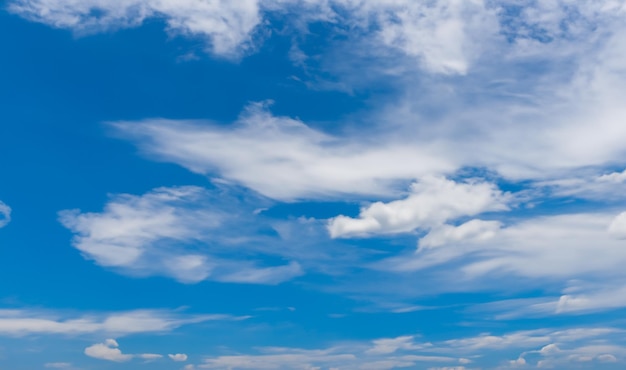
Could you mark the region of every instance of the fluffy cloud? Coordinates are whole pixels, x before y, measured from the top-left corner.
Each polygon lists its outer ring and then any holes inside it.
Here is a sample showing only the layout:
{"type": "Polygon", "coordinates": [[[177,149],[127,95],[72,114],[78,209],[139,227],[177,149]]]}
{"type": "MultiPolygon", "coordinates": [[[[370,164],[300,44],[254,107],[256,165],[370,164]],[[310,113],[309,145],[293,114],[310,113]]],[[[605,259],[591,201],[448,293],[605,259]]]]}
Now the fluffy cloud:
{"type": "Polygon", "coordinates": [[[178,362],[182,362],[187,361],[188,357],[186,354],[169,354],[168,357],[172,360],[178,362]]]}
{"type": "Polygon", "coordinates": [[[502,211],[508,209],[507,202],[509,197],[501,192],[495,185],[483,182],[477,182],[459,183],[441,178],[425,177],[419,182],[412,185],[410,195],[405,199],[387,203],[377,202],[367,207],[362,209],[358,218],[353,218],[342,216],[331,219],[329,225],[329,230],[332,237],[364,236],[378,233],[385,234],[408,232],[421,228],[427,228],[440,225],[448,221],[464,216],[470,216],[489,211],[502,211]]]}
{"type": "Polygon", "coordinates": [[[234,56],[248,48],[252,40],[250,35],[260,21],[258,0],[249,0],[233,2],[220,0],[207,0],[199,1],[189,0],[181,1],[129,0],[114,1],[90,0],[85,1],[63,0],[16,0],[9,3],[9,10],[31,20],[48,24],[54,27],[72,29],[79,33],[88,33],[126,27],[136,27],[148,18],[161,18],[166,21],[169,31],[176,34],[205,37],[209,42],[211,51],[217,55],[234,56]]]}
{"type": "Polygon", "coordinates": [[[74,317],[53,312],[26,310],[0,310],[0,335],[17,336],[36,334],[50,334],[77,335],[94,333],[115,335],[119,336],[140,333],[154,333],[171,331],[184,325],[217,320],[233,320],[244,319],[225,315],[185,315],[168,311],[148,310],[101,314],[93,314],[74,317]]]}
{"type": "MultiPolygon", "coordinates": [[[[149,275],[166,275],[183,282],[193,283],[210,278],[217,281],[268,284],[275,284],[302,274],[301,266],[297,262],[276,266],[259,266],[253,262],[229,258],[235,245],[250,248],[259,243],[251,240],[256,234],[255,229],[249,229],[255,216],[252,204],[247,204],[219,189],[212,192],[198,187],[180,187],[176,188],[159,188],[141,196],[121,195],[114,197],[106,206],[103,213],[82,213],[77,210],[60,212],[60,221],[76,234],[72,244],[88,258],[103,266],[115,268],[130,274],[149,275]]],[[[258,199],[251,203],[262,204],[258,199]]]]}
{"type": "Polygon", "coordinates": [[[113,339],[108,339],[103,343],[97,343],[84,349],[84,354],[90,357],[102,360],[117,362],[124,362],[129,361],[134,358],[140,358],[149,361],[162,358],[164,356],[157,354],[125,354],[119,349],[119,345],[117,341],[113,339]]]}
{"type": "Polygon", "coordinates": [[[122,353],[117,342],[113,339],[107,339],[104,343],[100,343],[87,347],[84,351],[85,355],[98,359],[111,361],[118,362],[123,362],[131,360],[135,356],[122,353]]]}
{"type": "Polygon", "coordinates": [[[9,10],[31,20],[48,24],[54,27],[71,29],[79,33],[97,32],[117,28],[138,26],[149,18],[164,18],[171,33],[206,38],[214,55],[235,56],[255,47],[255,35],[267,16],[288,14],[301,22],[322,21],[343,27],[347,25],[374,40],[380,45],[396,49],[409,56],[418,59],[425,69],[440,73],[465,73],[479,44],[488,36],[496,35],[498,26],[495,9],[488,9],[482,1],[461,2],[449,0],[430,3],[418,3],[410,1],[368,2],[353,0],[308,0],[303,2],[291,0],[249,0],[233,2],[220,0],[184,1],[128,0],[112,2],[97,0],[15,0],[9,3],[9,10]],[[368,31],[373,26],[379,29],[373,36],[368,31]]]}
{"type": "Polygon", "coordinates": [[[11,220],[11,208],[7,205],[1,201],[0,202],[0,228],[1,228],[7,225],[11,220]]]}

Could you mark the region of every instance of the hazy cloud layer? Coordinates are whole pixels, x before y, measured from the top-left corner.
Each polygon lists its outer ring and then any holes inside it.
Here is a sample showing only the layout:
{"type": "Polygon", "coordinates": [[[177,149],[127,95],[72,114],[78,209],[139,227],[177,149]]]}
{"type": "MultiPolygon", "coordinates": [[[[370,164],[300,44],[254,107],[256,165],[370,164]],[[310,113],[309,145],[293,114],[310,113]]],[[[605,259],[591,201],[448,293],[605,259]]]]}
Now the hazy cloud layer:
{"type": "Polygon", "coordinates": [[[622,331],[616,328],[593,328],[545,329],[511,332],[499,335],[486,333],[478,336],[434,342],[422,341],[419,336],[406,336],[373,340],[369,343],[358,343],[342,344],[323,349],[275,348],[259,348],[255,354],[246,354],[210,357],[195,367],[210,369],[305,369],[318,368],[341,369],[345,368],[381,370],[407,368],[454,369],[484,368],[484,363],[501,363],[503,369],[510,368],[514,365],[560,364],[564,366],[578,363],[583,356],[590,356],[589,361],[596,363],[614,362],[626,354],[626,347],[620,338],[622,331]],[[511,360],[508,354],[517,352],[521,354],[519,358],[511,360]],[[489,354],[489,358],[484,358],[483,354],[489,354]],[[540,354],[539,358],[531,354],[540,354]]]}

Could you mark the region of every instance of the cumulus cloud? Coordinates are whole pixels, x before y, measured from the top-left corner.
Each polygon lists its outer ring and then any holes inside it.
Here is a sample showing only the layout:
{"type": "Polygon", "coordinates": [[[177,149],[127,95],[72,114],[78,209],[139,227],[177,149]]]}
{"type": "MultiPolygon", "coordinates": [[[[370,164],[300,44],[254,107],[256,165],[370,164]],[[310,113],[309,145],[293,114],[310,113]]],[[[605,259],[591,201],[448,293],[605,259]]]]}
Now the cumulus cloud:
{"type": "Polygon", "coordinates": [[[182,362],[187,361],[188,357],[186,354],[169,354],[168,357],[172,360],[178,362],[182,362]]]}
{"type": "Polygon", "coordinates": [[[329,225],[329,230],[332,237],[364,236],[374,234],[388,234],[408,232],[421,228],[427,228],[440,225],[448,221],[464,216],[470,216],[489,211],[503,211],[508,209],[507,202],[509,197],[501,192],[495,185],[483,182],[476,182],[458,183],[454,181],[441,178],[425,177],[419,182],[412,185],[410,195],[405,199],[394,201],[389,203],[377,202],[367,207],[362,209],[358,218],[339,216],[330,220],[329,225]]]}
{"type": "Polygon", "coordinates": [[[154,310],[143,310],[113,313],[104,313],[75,316],[49,311],[23,310],[0,310],[0,335],[19,336],[38,334],[60,335],[103,334],[111,334],[119,336],[142,333],[151,333],[168,332],[185,325],[208,321],[225,320],[235,320],[244,319],[227,315],[185,315],[173,312],[154,310]]]}
{"type": "Polygon", "coordinates": [[[0,202],[0,228],[1,228],[7,225],[11,220],[11,211],[12,211],[10,207],[1,201],[0,202]]]}
{"type": "MultiPolygon", "coordinates": [[[[249,228],[254,224],[254,204],[245,204],[225,192],[213,191],[197,187],[179,187],[175,188],[159,188],[141,196],[127,195],[117,195],[105,206],[103,213],[82,213],[78,210],[60,212],[60,222],[75,233],[73,245],[88,258],[103,266],[118,269],[129,274],[170,276],[182,282],[192,283],[208,279],[229,282],[276,284],[302,274],[302,269],[297,262],[276,266],[261,266],[251,261],[228,256],[238,246],[250,248],[259,242],[253,241],[257,231],[249,228]]],[[[254,200],[255,204],[260,204],[260,200],[254,200]]]]}
{"type": "Polygon", "coordinates": [[[103,343],[99,343],[85,348],[84,353],[86,355],[98,359],[111,361],[118,362],[123,362],[131,360],[135,356],[122,353],[117,342],[113,339],[108,339],[103,343]]]}
{"type": "Polygon", "coordinates": [[[102,343],[94,344],[84,349],[84,354],[90,357],[102,360],[117,362],[124,362],[129,361],[134,358],[138,358],[150,361],[162,358],[164,356],[157,354],[125,354],[119,349],[119,345],[117,341],[113,339],[107,339],[102,343]]]}

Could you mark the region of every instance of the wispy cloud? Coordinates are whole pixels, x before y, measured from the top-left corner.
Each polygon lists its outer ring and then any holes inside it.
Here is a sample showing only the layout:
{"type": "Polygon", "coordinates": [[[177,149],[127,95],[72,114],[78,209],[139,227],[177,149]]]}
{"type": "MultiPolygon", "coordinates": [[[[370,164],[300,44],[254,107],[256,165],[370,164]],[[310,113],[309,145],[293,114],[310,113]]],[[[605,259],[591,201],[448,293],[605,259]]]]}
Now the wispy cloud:
{"type": "Polygon", "coordinates": [[[87,258],[92,259],[102,266],[114,268],[127,273],[139,275],[163,275],[172,277],[182,282],[192,283],[208,279],[229,282],[276,284],[302,274],[301,266],[294,261],[281,265],[267,266],[237,256],[233,251],[238,248],[253,250],[259,244],[276,242],[280,244],[280,239],[258,236],[259,226],[254,223],[256,206],[263,204],[263,200],[259,198],[249,203],[243,203],[224,189],[209,190],[197,187],[180,187],[176,188],[159,188],[141,196],[127,195],[115,196],[106,206],[103,213],[82,213],[77,210],[60,212],[60,222],[77,234],[72,242],[87,258]]]}
{"type": "Polygon", "coordinates": [[[10,207],[1,201],[0,202],[0,228],[1,228],[7,225],[11,220],[11,211],[12,211],[10,207]]]}
{"type": "MultiPolygon", "coordinates": [[[[544,361],[576,362],[583,356],[592,356],[592,361],[605,362],[615,361],[623,356],[626,346],[622,339],[622,331],[617,328],[590,328],[541,329],[506,333],[499,335],[485,333],[478,336],[446,340],[438,342],[425,342],[418,336],[405,336],[393,338],[383,338],[368,342],[357,342],[340,344],[324,349],[276,348],[273,347],[258,348],[255,354],[242,354],[223,356],[207,357],[203,363],[195,366],[199,368],[216,369],[226,368],[235,369],[306,369],[318,367],[329,368],[374,369],[421,368],[444,369],[475,368],[485,368],[486,364],[500,363],[505,367],[515,362],[507,357],[511,352],[520,351],[522,359],[527,355],[533,353],[541,353],[545,355],[544,361]]],[[[515,364],[523,364],[521,359],[515,364]]]]}
{"type": "Polygon", "coordinates": [[[233,58],[251,46],[253,31],[261,21],[258,2],[254,0],[234,2],[214,1],[170,1],[134,0],[118,2],[112,2],[96,0],[79,1],[65,0],[17,0],[9,3],[9,10],[31,20],[48,24],[54,27],[71,29],[80,34],[107,31],[114,29],[140,26],[147,18],[163,18],[167,23],[168,28],[171,33],[207,38],[209,49],[214,54],[233,58]]]}
{"type": "Polygon", "coordinates": [[[185,325],[210,321],[228,321],[245,319],[245,317],[238,317],[227,315],[189,315],[178,312],[159,310],[143,310],[108,313],[97,313],[78,315],[65,314],[60,312],[37,310],[0,310],[0,335],[11,336],[42,335],[40,334],[59,335],[105,334],[115,336],[119,336],[142,333],[150,333],[169,332],[185,325]]]}

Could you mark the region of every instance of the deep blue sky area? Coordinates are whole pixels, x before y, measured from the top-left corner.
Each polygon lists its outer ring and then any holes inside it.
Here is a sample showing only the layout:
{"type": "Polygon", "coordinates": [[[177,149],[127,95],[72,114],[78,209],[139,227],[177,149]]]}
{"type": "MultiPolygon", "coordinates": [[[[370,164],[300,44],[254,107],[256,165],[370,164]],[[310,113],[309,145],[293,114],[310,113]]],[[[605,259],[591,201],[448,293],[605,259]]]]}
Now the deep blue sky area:
{"type": "Polygon", "coordinates": [[[561,369],[623,369],[626,362],[626,273],[626,191],[625,107],[626,1],[511,4],[507,1],[314,0],[308,1],[130,0],[118,3],[93,0],[7,0],[0,11],[0,370],[200,369],[449,370],[552,368],[561,369]]]}

